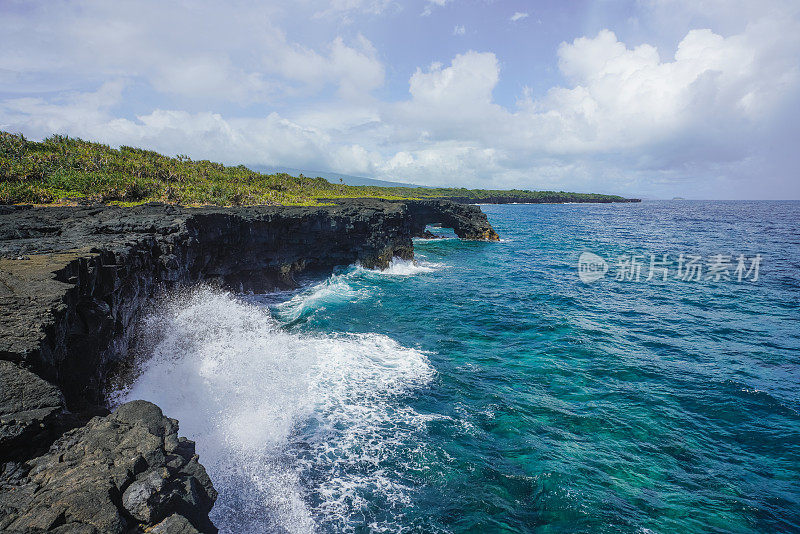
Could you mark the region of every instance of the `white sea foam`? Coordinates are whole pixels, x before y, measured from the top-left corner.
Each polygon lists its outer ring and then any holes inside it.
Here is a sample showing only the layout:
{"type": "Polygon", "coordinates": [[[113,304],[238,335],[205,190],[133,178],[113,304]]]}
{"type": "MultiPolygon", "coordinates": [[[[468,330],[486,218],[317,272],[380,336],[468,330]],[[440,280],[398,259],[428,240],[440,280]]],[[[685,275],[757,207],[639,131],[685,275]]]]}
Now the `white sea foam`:
{"type": "MultiPolygon", "coordinates": [[[[181,433],[197,441],[197,451],[221,493],[211,517],[224,532],[312,532],[321,525],[340,531],[353,530],[353,518],[369,498],[401,513],[409,503],[410,488],[385,467],[401,443],[420,448],[419,434],[427,419],[403,402],[404,395],[427,384],[435,374],[424,353],[401,346],[386,336],[376,334],[307,336],[284,332],[264,307],[243,303],[232,295],[204,288],[167,304],[145,321],[144,327],[150,334],[151,354],[134,383],[115,397],[116,403],[140,398],[156,402],[167,415],[180,420],[181,433]]],[[[319,294],[305,295],[313,301],[319,294]]]]}
{"type": "Polygon", "coordinates": [[[461,239],[456,236],[451,236],[449,237],[445,236],[440,237],[430,238],[417,237],[413,238],[413,242],[437,242],[456,241],[461,239]]]}
{"type": "Polygon", "coordinates": [[[398,258],[394,258],[386,269],[380,270],[367,270],[371,273],[379,275],[392,276],[410,276],[418,274],[432,272],[445,266],[444,264],[427,261],[423,259],[405,260],[398,258]]]}

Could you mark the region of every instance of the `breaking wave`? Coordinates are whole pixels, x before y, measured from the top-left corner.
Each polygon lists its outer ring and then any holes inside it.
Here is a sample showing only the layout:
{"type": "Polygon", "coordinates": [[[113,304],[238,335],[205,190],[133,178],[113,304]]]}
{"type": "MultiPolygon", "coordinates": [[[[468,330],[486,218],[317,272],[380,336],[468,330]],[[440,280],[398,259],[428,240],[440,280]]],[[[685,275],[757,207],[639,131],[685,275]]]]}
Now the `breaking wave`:
{"type": "MultiPolygon", "coordinates": [[[[410,394],[428,384],[436,374],[424,353],[401,345],[381,334],[305,335],[284,331],[265,306],[244,302],[229,293],[203,288],[169,300],[143,322],[149,356],[141,365],[139,377],[113,399],[118,403],[141,398],[157,403],[167,415],[180,420],[181,434],[196,440],[198,452],[220,495],[211,517],[223,532],[270,532],[353,531],[364,523],[363,509],[366,502],[379,503],[387,515],[369,519],[371,530],[396,530],[410,502],[414,484],[390,468],[420,455],[412,453],[399,458],[397,450],[423,452],[425,426],[430,417],[416,412],[404,400],[410,394]]],[[[297,296],[294,305],[301,309],[332,299],[354,299],[362,296],[337,275],[297,296]]],[[[412,269],[405,264],[395,269],[412,269]]]]}
{"type": "Polygon", "coordinates": [[[436,263],[423,260],[403,260],[398,258],[394,258],[387,269],[381,270],[371,270],[372,273],[385,276],[410,276],[418,274],[432,272],[445,266],[440,263],[436,263]]]}

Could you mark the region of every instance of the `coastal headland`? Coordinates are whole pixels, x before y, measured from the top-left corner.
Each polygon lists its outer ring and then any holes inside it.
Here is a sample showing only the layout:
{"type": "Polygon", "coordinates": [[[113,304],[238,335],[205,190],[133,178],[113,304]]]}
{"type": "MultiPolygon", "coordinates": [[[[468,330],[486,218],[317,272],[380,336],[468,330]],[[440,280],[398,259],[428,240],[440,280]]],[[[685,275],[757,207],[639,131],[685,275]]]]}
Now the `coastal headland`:
{"type": "Polygon", "coordinates": [[[136,324],[152,298],[163,292],[204,282],[235,291],[261,291],[297,287],[299,277],[329,272],[334,266],[359,263],[369,268],[386,268],[394,257],[413,259],[413,237],[424,235],[426,224],[441,224],[465,239],[493,241],[499,238],[479,207],[442,200],[403,200],[353,199],[326,206],[292,207],[185,208],[172,205],[58,207],[0,206],[0,473],[0,529],[4,532],[216,532],[208,516],[217,494],[195,451],[193,442],[178,436],[178,422],[147,401],[136,401],[122,405],[111,415],[108,408],[109,379],[130,364],[130,349],[136,324]]]}
{"type": "Polygon", "coordinates": [[[298,287],[303,279],[330,273],[334,267],[358,263],[370,269],[385,269],[394,258],[413,259],[413,238],[429,236],[425,226],[435,224],[452,229],[461,239],[495,241],[499,238],[477,203],[639,202],[622,196],[545,191],[410,187],[349,186],[311,177],[258,173],[242,165],[232,166],[123,146],[118,148],[59,135],[37,141],[0,131],[0,530],[4,532],[216,532],[208,514],[218,496],[190,441],[178,436],[178,423],[144,400],[125,404],[110,413],[109,393],[136,368],[134,344],[136,326],[155,297],[180,288],[208,284],[236,292],[264,292],[298,287]]]}

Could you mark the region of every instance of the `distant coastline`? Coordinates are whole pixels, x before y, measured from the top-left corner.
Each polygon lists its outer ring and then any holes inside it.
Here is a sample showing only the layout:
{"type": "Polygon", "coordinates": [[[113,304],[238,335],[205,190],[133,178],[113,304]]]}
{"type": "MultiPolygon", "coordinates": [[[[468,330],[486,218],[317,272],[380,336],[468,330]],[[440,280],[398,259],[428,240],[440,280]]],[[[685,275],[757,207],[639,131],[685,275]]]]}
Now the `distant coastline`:
{"type": "Polygon", "coordinates": [[[193,160],[187,156],[168,157],[153,151],[123,146],[117,149],[102,144],[55,134],[40,142],[27,140],[23,136],[0,131],[0,204],[73,205],[107,204],[128,206],[154,202],[192,206],[316,206],[334,203],[340,199],[371,198],[386,200],[444,199],[464,204],[640,202],[640,199],[605,194],[556,191],[500,190],[406,186],[347,185],[343,183],[333,183],[321,177],[295,176],[286,173],[262,174],[242,165],[228,166],[206,160],[193,160]]]}
{"type": "MultiPolygon", "coordinates": [[[[528,193],[534,193],[541,194],[541,196],[530,195],[510,196],[501,196],[503,195],[483,197],[465,196],[460,197],[452,196],[440,197],[444,199],[459,203],[482,204],[559,204],[582,203],[637,203],[642,201],[638,198],[628,198],[612,195],[569,193],[563,192],[559,193],[540,191],[528,193]]],[[[502,191],[497,191],[497,193],[502,193],[502,191]]]]}

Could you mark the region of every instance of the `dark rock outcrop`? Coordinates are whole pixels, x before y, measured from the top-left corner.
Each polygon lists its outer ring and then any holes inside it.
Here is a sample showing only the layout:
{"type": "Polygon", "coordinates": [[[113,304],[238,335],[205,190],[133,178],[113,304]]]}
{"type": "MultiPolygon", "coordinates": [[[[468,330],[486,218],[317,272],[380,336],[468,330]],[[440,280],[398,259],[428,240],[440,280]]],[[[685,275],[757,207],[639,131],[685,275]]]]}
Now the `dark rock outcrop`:
{"type": "Polygon", "coordinates": [[[368,267],[387,267],[392,257],[413,258],[412,236],[423,235],[425,224],[435,221],[453,227],[458,236],[470,239],[497,239],[496,234],[479,208],[442,201],[395,202],[362,200],[324,207],[203,208],[187,209],[164,205],[147,205],[134,208],[69,208],[5,209],[0,219],[0,359],[19,362],[61,389],[71,410],[103,403],[103,388],[110,371],[126,356],[131,331],[145,302],[159,290],[206,281],[232,289],[260,291],[296,286],[296,277],[303,273],[328,270],[334,266],[359,262],[368,267]]]}
{"type": "Polygon", "coordinates": [[[21,456],[30,455],[35,444],[46,443],[54,431],[58,419],[63,413],[65,408],[63,396],[57,387],[11,361],[0,361],[0,426],[0,462],[21,456]]]}
{"type": "Polygon", "coordinates": [[[0,532],[35,532],[39,531],[105,533],[135,532],[158,524],[161,532],[217,532],[207,517],[217,495],[194,450],[194,443],[177,435],[178,422],[164,416],[158,407],[146,401],[133,401],[119,407],[112,415],[94,418],[85,426],[69,431],[55,442],[47,453],[24,463],[6,463],[0,479],[0,532]]]}
{"type": "Polygon", "coordinates": [[[17,361],[61,388],[71,410],[104,402],[103,387],[110,370],[125,357],[132,328],[145,302],[159,290],[205,281],[233,289],[258,291],[295,285],[296,274],[359,261],[370,267],[386,266],[393,256],[408,258],[413,255],[406,208],[403,204],[364,202],[359,204],[316,208],[181,209],[172,206],[150,205],[133,208],[51,208],[8,211],[0,217],[0,338],[0,359],[17,361]]]}
{"type": "Polygon", "coordinates": [[[205,281],[235,290],[261,291],[296,285],[298,276],[356,262],[372,268],[386,267],[393,257],[413,258],[413,236],[423,235],[426,223],[442,223],[466,239],[498,239],[481,210],[445,201],[391,202],[365,199],[323,207],[187,208],[150,204],[133,208],[97,207],[40,208],[0,206],[0,488],[0,530],[4,532],[132,532],[146,528],[151,532],[214,532],[207,515],[217,495],[194,451],[193,443],[177,438],[177,422],[164,417],[156,406],[139,401],[122,406],[111,416],[105,406],[105,388],[109,374],[126,360],[134,326],[148,300],[160,291],[205,281]]]}
{"type": "Polygon", "coordinates": [[[500,238],[489,223],[487,219],[478,206],[457,204],[453,202],[436,200],[415,200],[408,203],[413,233],[414,237],[424,237],[426,225],[438,223],[445,227],[452,228],[456,235],[462,239],[495,241],[500,238]]]}

